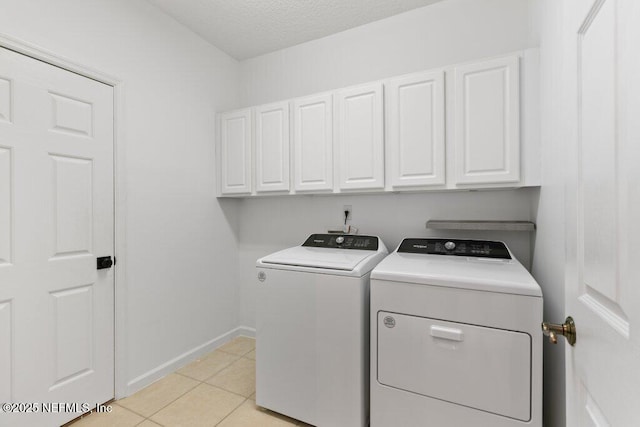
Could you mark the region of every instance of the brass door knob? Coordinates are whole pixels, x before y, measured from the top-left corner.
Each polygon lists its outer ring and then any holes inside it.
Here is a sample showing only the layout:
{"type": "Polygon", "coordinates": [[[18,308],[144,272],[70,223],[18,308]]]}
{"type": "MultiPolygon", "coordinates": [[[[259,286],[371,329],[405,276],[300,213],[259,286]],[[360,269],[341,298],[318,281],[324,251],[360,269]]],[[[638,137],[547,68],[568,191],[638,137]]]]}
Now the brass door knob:
{"type": "Polygon", "coordinates": [[[543,322],[541,326],[543,331],[544,335],[549,337],[550,342],[557,345],[557,335],[561,335],[565,337],[570,345],[575,345],[576,341],[576,330],[575,323],[572,317],[568,316],[563,324],[556,324],[547,322],[543,322]]]}

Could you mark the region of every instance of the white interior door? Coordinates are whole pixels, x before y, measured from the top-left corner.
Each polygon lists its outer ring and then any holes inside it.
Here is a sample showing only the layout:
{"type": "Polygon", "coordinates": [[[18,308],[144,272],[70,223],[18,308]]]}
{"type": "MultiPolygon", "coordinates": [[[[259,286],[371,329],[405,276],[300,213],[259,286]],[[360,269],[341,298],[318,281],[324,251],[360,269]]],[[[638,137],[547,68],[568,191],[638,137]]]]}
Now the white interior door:
{"type": "Polygon", "coordinates": [[[566,22],[572,25],[566,47],[568,53],[570,72],[576,85],[575,97],[568,105],[577,105],[576,123],[577,137],[569,152],[568,178],[566,311],[575,318],[578,339],[574,347],[567,346],[566,355],[568,426],[614,426],[627,427],[640,425],[640,336],[636,328],[640,327],[640,100],[640,29],[640,2],[632,0],[590,0],[571,3],[572,8],[566,8],[566,22]]]}
{"type": "Polygon", "coordinates": [[[114,397],[114,278],[112,269],[96,270],[96,257],[114,255],[113,132],[113,88],[98,82],[0,47],[0,402],[31,403],[75,403],[80,405],[39,407],[39,413],[15,414],[0,413],[0,425],[55,426],[79,416],[86,408],[80,404],[96,405],[114,397]]]}

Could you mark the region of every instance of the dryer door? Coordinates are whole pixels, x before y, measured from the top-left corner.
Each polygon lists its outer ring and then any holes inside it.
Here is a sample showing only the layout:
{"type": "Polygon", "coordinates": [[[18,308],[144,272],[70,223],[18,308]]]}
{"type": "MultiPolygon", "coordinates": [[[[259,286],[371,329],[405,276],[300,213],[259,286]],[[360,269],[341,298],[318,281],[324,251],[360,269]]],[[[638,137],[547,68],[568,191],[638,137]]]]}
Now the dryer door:
{"type": "Polygon", "coordinates": [[[380,311],[378,315],[378,355],[377,378],[380,384],[523,421],[531,420],[531,337],[524,333],[380,311]]]}

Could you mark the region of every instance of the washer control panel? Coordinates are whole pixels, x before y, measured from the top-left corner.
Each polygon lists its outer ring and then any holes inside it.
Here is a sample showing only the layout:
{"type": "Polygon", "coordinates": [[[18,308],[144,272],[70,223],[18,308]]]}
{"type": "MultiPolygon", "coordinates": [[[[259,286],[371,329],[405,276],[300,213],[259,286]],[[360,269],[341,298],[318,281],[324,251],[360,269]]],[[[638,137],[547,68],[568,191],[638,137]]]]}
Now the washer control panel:
{"type": "Polygon", "coordinates": [[[328,248],[347,249],[370,250],[374,251],[378,250],[378,238],[374,236],[354,235],[321,234],[320,234],[312,234],[301,246],[328,248]]]}
{"type": "Polygon", "coordinates": [[[403,240],[397,251],[400,253],[416,253],[421,254],[459,256],[489,258],[511,259],[508,249],[502,242],[478,240],[443,239],[429,238],[408,238],[403,240]]]}

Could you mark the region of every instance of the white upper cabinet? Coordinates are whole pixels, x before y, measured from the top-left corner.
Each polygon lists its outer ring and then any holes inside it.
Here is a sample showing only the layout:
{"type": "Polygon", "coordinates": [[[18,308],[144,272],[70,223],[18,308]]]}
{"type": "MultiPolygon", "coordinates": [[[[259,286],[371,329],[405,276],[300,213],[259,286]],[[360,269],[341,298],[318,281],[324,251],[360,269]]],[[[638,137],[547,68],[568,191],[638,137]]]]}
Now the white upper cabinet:
{"type": "Polygon", "coordinates": [[[393,79],[385,84],[387,137],[386,146],[387,179],[393,188],[432,186],[445,184],[445,104],[444,71],[422,73],[393,79]]]}
{"type": "Polygon", "coordinates": [[[289,148],[290,144],[289,115],[289,102],[280,102],[255,108],[255,149],[256,193],[289,191],[290,187],[289,170],[289,148]]]}
{"type": "Polygon", "coordinates": [[[539,49],[527,49],[514,54],[395,77],[382,82],[377,82],[221,114],[218,148],[219,192],[221,196],[235,196],[307,193],[442,190],[519,187],[540,185],[539,49]]]}
{"type": "Polygon", "coordinates": [[[384,151],[383,118],[383,88],[382,83],[365,85],[349,88],[337,92],[335,101],[336,111],[336,137],[335,144],[337,148],[338,162],[337,176],[340,190],[369,189],[384,189],[384,151]]]}
{"type": "Polygon", "coordinates": [[[294,187],[296,192],[315,191],[329,191],[333,189],[333,133],[332,94],[322,94],[294,100],[293,105],[294,137],[294,187]]]}
{"type": "Polygon", "coordinates": [[[469,184],[519,183],[520,179],[520,139],[519,58],[514,56],[455,66],[454,162],[455,166],[455,185],[469,184]]]}
{"type": "Polygon", "coordinates": [[[219,114],[220,131],[220,144],[219,148],[220,162],[220,193],[224,195],[241,194],[251,194],[251,145],[252,141],[251,108],[219,114]]]}

